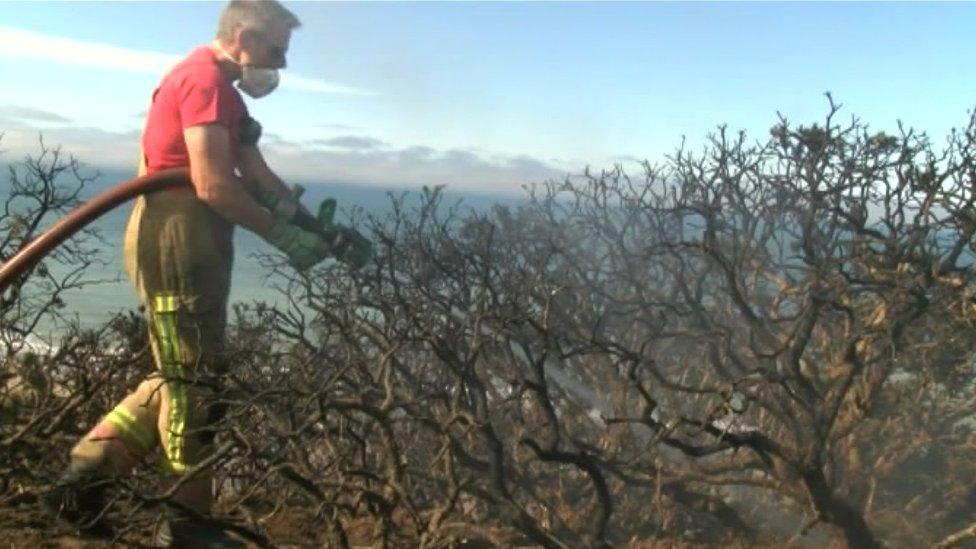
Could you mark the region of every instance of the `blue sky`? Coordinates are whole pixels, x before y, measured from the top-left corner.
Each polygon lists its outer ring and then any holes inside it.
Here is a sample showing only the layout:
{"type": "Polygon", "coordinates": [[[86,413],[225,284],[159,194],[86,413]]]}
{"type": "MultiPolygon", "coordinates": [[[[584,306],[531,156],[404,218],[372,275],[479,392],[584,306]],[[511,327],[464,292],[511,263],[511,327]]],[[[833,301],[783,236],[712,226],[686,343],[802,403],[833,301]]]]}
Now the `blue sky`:
{"type": "MultiPolygon", "coordinates": [[[[248,103],[268,135],[262,145],[273,167],[289,179],[398,187],[446,183],[459,190],[510,192],[526,183],[620,162],[636,171],[635,159],[658,160],[686,138],[694,147],[721,122],[762,139],[780,111],[795,122],[814,122],[826,113],[825,91],[877,129],[892,129],[899,119],[941,140],[951,127],[963,125],[974,103],[973,86],[975,3],[666,3],[357,3],[285,2],[304,23],[294,34],[283,86],[268,98],[248,103]]],[[[6,132],[0,146],[8,157],[35,149],[37,130],[89,164],[116,168],[133,166],[142,111],[164,68],[194,47],[211,40],[222,2],[0,2],[0,131],[6,132]]]]}

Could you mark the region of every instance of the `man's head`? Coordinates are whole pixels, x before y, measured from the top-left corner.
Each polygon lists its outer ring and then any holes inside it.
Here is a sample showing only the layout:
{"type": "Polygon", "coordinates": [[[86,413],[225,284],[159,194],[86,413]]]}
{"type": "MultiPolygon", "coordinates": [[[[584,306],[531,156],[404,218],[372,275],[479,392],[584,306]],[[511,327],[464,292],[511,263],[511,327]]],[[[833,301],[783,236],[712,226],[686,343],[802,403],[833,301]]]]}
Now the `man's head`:
{"type": "Polygon", "coordinates": [[[222,48],[238,65],[259,68],[279,69],[285,67],[291,31],[300,26],[300,22],[296,16],[276,0],[231,0],[220,16],[216,37],[222,48]]]}

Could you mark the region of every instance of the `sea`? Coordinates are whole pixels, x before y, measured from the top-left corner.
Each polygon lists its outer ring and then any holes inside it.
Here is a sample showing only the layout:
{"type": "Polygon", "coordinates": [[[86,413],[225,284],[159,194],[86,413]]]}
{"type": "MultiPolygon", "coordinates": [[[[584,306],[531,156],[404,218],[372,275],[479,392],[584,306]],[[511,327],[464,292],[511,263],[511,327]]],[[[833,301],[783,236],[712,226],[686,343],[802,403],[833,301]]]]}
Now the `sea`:
{"type": "MultiPolygon", "coordinates": [[[[122,243],[125,226],[133,204],[128,202],[107,213],[91,224],[101,235],[104,241],[95,245],[99,248],[98,262],[87,269],[85,279],[99,281],[81,289],[65,293],[63,314],[76,320],[84,327],[93,328],[101,325],[117,314],[138,308],[139,302],[123,270],[122,243]]],[[[370,215],[382,218],[392,210],[394,197],[403,198],[408,207],[421,204],[422,188],[389,188],[378,186],[300,182],[306,189],[301,201],[313,211],[324,198],[336,198],[338,205],[336,222],[348,222],[351,213],[355,211],[357,216],[370,215]]],[[[283,303],[286,298],[268,284],[269,274],[257,258],[259,253],[275,253],[274,249],[255,234],[237,227],[234,238],[235,260],[230,299],[231,303],[262,301],[268,304],[283,303]]],[[[513,207],[527,201],[527,195],[508,192],[491,193],[455,192],[448,186],[443,193],[445,205],[457,205],[460,212],[488,211],[497,204],[513,207]]],[[[83,188],[82,199],[88,199],[134,176],[131,172],[101,171],[97,178],[83,188]]],[[[9,167],[0,165],[0,201],[6,199],[10,190],[9,167]]],[[[57,323],[44,322],[38,331],[49,334],[57,329],[57,323]]],[[[59,183],[65,185],[77,184],[72,175],[62,175],[59,183]]],[[[51,225],[57,219],[49,219],[44,225],[51,225]]]]}

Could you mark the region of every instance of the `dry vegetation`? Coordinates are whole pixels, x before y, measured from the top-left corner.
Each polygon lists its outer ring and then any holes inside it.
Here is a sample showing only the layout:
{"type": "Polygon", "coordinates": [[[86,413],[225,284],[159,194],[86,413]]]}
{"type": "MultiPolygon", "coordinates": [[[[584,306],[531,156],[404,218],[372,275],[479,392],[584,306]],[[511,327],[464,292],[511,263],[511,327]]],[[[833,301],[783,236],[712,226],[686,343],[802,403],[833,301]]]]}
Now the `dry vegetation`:
{"type": "MultiPolygon", "coordinates": [[[[301,276],[268,256],[270,278],[291,299],[288,307],[237,304],[230,338],[235,360],[221,397],[229,407],[216,439],[221,522],[258,545],[499,546],[815,545],[916,547],[935,544],[976,521],[973,446],[973,358],[976,311],[972,290],[976,117],[939,147],[910,130],[887,136],[840,114],[832,102],[825,121],[801,128],[781,119],[763,143],[721,129],[699,150],[684,148],[635,177],[619,169],[536,186],[523,206],[476,213],[446,204],[437,189],[410,200],[392,197],[389,215],[359,220],[380,250],[376,263],[355,274],[333,263],[301,276]]],[[[59,281],[42,268],[1,299],[5,389],[0,392],[0,527],[50,540],[60,535],[41,516],[33,500],[63,464],[71,443],[151,368],[141,318],[135,313],[94,332],[67,327],[55,352],[27,353],[21,345],[39,316],[60,312],[58,288],[81,283],[93,242],[89,236],[60,251],[57,259],[78,265],[74,278],[59,281]]],[[[72,164],[48,152],[10,173],[37,202],[0,212],[0,260],[22,245],[43,218],[72,205],[51,174],[72,164]]],[[[149,465],[119,482],[112,513],[127,525],[118,541],[137,544],[165,502],[149,465]]]]}

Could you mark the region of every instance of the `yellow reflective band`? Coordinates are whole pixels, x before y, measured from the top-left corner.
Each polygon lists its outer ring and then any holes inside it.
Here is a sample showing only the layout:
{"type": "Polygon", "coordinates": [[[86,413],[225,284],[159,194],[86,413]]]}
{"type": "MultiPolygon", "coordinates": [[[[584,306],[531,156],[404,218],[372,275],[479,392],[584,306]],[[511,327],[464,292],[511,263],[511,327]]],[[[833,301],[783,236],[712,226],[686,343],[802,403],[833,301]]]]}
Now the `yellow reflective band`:
{"type": "Polygon", "coordinates": [[[170,350],[171,361],[168,366],[170,378],[167,382],[170,389],[170,415],[168,424],[169,434],[169,441],[167,452],[172,470],[179,472],[186,469],[183,460],[183,452],[186,414],[187,408],[182,368],[178,358],[179,348],[173,315],[169,314],[164,317],[170,350]]]}
{"type": "Polygon", "coordinates": [[[157,308],[156,321],[160,354],[160,365],[168,390],[169,400],[168,439],[165,450],[167,465],[172,472],[182,472],[186,470],[186,465],[183,460],[183,451],[187,409],[187,400],[185,386],[183,382],[184,374],[180,358],[180,352],[174,314],[176,300],[174,296],[157,296],[157,308]]]}
{"type": "Polygon", "coordinates": [[[135,444],[138,450],[143,454],[148,453],[151,449],[153,445],[153,438],[149,431],[141,424],[137,420],[127,409],[120,405],[106,415],[105,420],[119,428],[124,438],[129,442],[135,444]]]}
{"type": "Polygon", "coordinates": [[[173,396],[170,419],[171,460],[175,470],[181,471],[186,468],[183,452],[184,448],[187,413],[188,407],[184,373],[181,359],[182,355],[176,334],[175,315],[168,315],[169,331],[172,336],[171,341],[174,357],[173,364],[178,381],[172,384],[173,396]]]}
{"type": "Polygon", "coordinates": [[[171,313],[176,311],[177,299],[175,295],[169,295],[159,294],[154,297],[154,312],[159,313],[171,313]]]}

